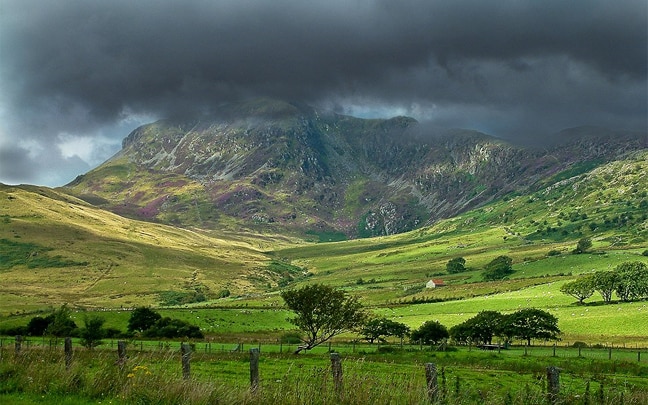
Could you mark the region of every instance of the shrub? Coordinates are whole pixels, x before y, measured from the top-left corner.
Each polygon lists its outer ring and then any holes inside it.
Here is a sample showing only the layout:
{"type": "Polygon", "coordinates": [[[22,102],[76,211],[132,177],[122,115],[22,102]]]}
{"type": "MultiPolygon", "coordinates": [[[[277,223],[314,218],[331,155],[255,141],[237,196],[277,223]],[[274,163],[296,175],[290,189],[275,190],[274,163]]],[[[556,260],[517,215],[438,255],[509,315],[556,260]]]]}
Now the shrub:
{"type": "Polygon", "coordinates": [[[302,338],[300,333],[296,332],[287,332],[283,334],[282,334],[280,338],[280,342],[286,344],[298,344],[302,342],[302,338]]]}

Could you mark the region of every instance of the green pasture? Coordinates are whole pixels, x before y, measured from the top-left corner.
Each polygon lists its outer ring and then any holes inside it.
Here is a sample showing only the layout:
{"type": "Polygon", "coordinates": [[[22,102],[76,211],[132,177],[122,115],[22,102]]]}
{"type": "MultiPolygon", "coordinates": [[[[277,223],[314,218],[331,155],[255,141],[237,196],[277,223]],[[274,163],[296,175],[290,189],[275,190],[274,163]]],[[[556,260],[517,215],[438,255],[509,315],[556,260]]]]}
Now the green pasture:
{"type": "Polygon", "coordinates": [[[378,403],[405,404],[428,404],[424,364],[435,363],[440,397],[449,404],[515,404],[544,403],[546,388],[546,366],[558,366],[561,370],[561,398],[569,404],[588,394],[607,403],[618,403],[621,398],[630,403],[642,403],[648,396],[648,359],[642,362],[613,358],[564,356],[560,349],[555,357],[546,351],[552,348],[531,348],[526,355],[518,348],[497,353],[465,348],[449,352],[409,349],[404,350],[347,352],[341,354],[343,373],[343,392],[336,390],[332,377],[329,355],[324,351],[295,355],[261,350],[259,365],[260,388],[252,395],[250,391],[249,352],[206,352],[197,344],[191,356],[191,380],[183,380],[179,349],[175,346],[162,350],[138,350],[137,345],[128,345],[126,365],[121,369],[115,362],[115,349],[75,350],[70,368],[65,369],[61,348],[41,349],[32,346],[24,349],[19,361],[12,357],[12,350],[4,345],[0,350],[0,373],[7,378],[0,380],[1,400],[19,403],[95,403],[177,403],[206,404],[216,402],[226,404],[244,403],[321,404],[340,403],[340,395],[344,395],[344,403],[355,404],[378,403]]]}

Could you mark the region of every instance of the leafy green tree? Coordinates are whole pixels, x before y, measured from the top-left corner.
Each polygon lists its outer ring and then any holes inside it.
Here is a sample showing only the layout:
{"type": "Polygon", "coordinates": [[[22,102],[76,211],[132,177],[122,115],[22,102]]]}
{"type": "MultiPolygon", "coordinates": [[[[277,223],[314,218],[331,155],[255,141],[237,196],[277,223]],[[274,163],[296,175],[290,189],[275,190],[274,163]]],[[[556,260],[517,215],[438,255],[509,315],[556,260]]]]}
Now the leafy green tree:
{"type": "Polygon", "coordinates": [[[462,257],[458,257],[449,260],[446,265],[446,269],[448,273],[453,274],[464,272],[467,270],[465,266],[466,260],[462,257]]]}
{"type": "Polygon", "coordinates": [[[402,323],[385,318],[373,318],[366,322],[362,327],[360,331],[364,338],[366,340],[373,344],[375,340],[384,342],[386,337],[390,336],[403,337],[409,333],[409,327],[402,323]]]}
{"type": "Polygon", "coordinates": [[[489,281],[500,280],[506,277],[514,272],[512,265],[512,259],[507,256],[498,256],[486,265],[484,271],[482,272],[482,276],[485,281],[489,281]]]}
{"type": "Polygon", "coordinates": [[[49,319],[38,316],[31,318],[27,326],[27,334],[30,336],[43,336],[45,333],[52,319],[49,319]]]}
{"type": "Polygon", "coordinates": [[[543,310],[532,308],[525,308],[508,315],[503,316],[500,333],[504,336],[509,339],[515,338],[527,341],[527,345],[531,345],[531,339],[554,340],[559,340],[560,330],[557,325],[558,319],[553,315],[543,310]]]}
{"type": "Polygon", "coordinates": [[[583,304],[584,300],[591,297],[594,294],[595,290],[594,284],[592,278],[588,276],[584,276],[577,279],[573,281],[565,283],[561,288],[560,291],[577,299],[578,299],[579,304],[583,304]]]}
{"type": "Polygon", "coordinates": [[[648,296],[648,267],[645,263],[638,261],[631,262],[625,262],[617,266],[614,270],[618,278],[615,288],[617,296],[623,301],[629,301],[639,299],[648,296]]]}
{"type": "Polygon", "coordinates": [[[426,345],[437,344],[443,340],[449,338],[449,333],[447,328],[443,325],[437,321],[426,321],[416,330],[411,333],[410,339],[415,342],[420,342],[426,345]]]}
{"type": "Polygon", "coordinates": [[[46,336],[67,337],[74,335],[78,328],[71,316],[71,310],[65,304],[52,314],[47,317],[49,324],[45,332],[46,336]]]}
{"type": "Polygon", "coordinates": [[[130,332],[142,332],[149,329],[153,326],[162,318],[160,314],[153,310],[149,307],[138,307],[132,311],[130,317],[128,321],[127,330],[130,332]]]}
{"type": "Polygon", "coordinates": [[[573,253],[577,254],[581,254],[587,252],[592,246],[592,242],[590,238],[584,237],[579,240],[575,249],[573,253]]]}
{"type": "Polygon", "coordinates": [[[146,337],[159,338],[195,338],[199,339],[204,337],[204,334],[201,332],[199,327],[182,320],[166,317],[164,317],[159,319],[156,323],[141,333],[146,337]]]}
{"type": "Polygon", "coordinates": [[[600,293],[605,303],[610,303],[611,301],[612,295],[616,289],[617,284],[619,279],[618,274],[612,271],[598,271],[592,274],[591,278],[595,291],[600,293]]]}
{"type": "Polygon", "coordinates": [[[105,331],[103,328],[104,322],[105,324],[105,319],[99,316],[94,315],[84,317],[84,327],[80,331],[80,342],[85,348],[92,349],[102,343],[101,339],[105,337],[105,331]]]}
{"type": "Polygon", "coordinates": [[[297,354],[304,350],[309,350],[339,334],[361,327],[367,317],[357,297],[347,296],[345,292],[323,284],[314,284],[297,289],[282,291],[281,296],[288,308],[295,312],[296,316],[288,320],[306,334],[303,340],[304,344],[299,346],[295,352],[297,354]]]}
{"type": "Polygon", "coordinates": [[[464,326],[455,332],[463,332],[470,342],[476,342],[486,344],[491,344],[494,336],[497,335],[502,321],[502,314],[496,311],[481,311],[475,316],[465,321],[460,325],[464,326]]]}
{"type": "Polygon", "coordinates": [[[467,345],[473,343],[472,330],[469,325],[465,322],[455,325],[449,329],[449,334],[451,339],[457,344],[463,344],[467,345]]]}

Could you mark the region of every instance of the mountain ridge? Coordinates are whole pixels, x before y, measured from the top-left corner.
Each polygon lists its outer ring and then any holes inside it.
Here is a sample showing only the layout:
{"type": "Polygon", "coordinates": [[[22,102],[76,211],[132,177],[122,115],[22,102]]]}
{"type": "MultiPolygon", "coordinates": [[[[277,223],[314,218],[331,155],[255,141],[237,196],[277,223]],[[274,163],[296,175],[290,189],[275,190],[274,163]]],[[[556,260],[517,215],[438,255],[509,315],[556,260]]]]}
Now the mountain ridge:
{"type": "Polygon", "coordinates": [[[320,110],[301,104],[267,99],[256,99],[225,105],[209,114],[186,119],[172,118],[139,127],[124,139],[122,150],[107,162],[64,187],[69,192],[122,215],[180,225],[213,228],[223,227],[253,229],[351,238],[394,234],[418,228],[527,188],[583,162],[605,163],[631,151],[648,147],[645,136],[629,133],[615,138],[613,131],[599,129],[589,136],[587,129],[573,129],[560,145],[544,148],[523,147],[486,134],[466,130],[428,131],[411,118],[362,119],[320,110]]]}

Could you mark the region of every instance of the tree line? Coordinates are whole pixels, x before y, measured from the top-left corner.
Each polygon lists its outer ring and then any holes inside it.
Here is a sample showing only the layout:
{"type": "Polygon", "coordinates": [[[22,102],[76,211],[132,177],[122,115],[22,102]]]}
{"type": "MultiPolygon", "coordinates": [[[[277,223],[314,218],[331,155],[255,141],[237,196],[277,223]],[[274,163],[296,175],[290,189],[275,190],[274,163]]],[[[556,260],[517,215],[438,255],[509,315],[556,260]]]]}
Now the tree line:
{"type": "Polygon", "coordinates": [[[126,331],[122,331],[118,329],[104,327],[105,319],[98,315],[83,315],[83,326],[79,327],[72,318],[72,310],[65,304],[45,317],[38,316],[31,318],[27,325],[9,328],[0,331],[1,334],[12,335],[59,337],[79,337],[82,345],[90,349],[101,344],[104,338],[130,338],[134,337],[163,338],[204,338],[203,334],[198,326],[192,325],[185,321],[168,317],[162,317],[159,313],[148,307],[138,307],[131,312],[126,331]]]}
{"type": "Polygon", "coordinates": [[[438,321],[431,320],[423,323],[419,328],[412,330],[405,324],[382,317],[375,317],[366,312],[356,297],[347,295],[344,291],[322,284],[313,284],[302,288],[284,291],[281,295],[289,308],[297,315],[289,321],[299,328],[304,334],[301,338],[303,344],[299,346],[295,353],[311,349],[335,336],[345,332],[356,332],[365,340],[371,343],[386,341],[387,337],[408,338],[413,342],[427,345],[438,344],[450,338],[457,344],[491,344],[494,336],[501,337],[505,343],[509,343],[514,339],[524,340],[530,345],[532,339],[557,340],[561,334],[557,324],[558,320],[555,316],[543,310],[532,308],[521,309],[509,314],[502,314],[496,311],[483,311],[462,323],[449,329],[438,321]]]}
{"type": "Polygon", "coordinates": [[[636,261],[622,263],[611,270],[601,270],[579,277],[575,280],[564,284],[560,291],[577,299],[579,304],[583,304],[585,300],[591,298],[596,291],[601,295],[602,299],[605,303],[610,303],[615,293],[620,301],[627,302],[648,298],[648,267],[644,262],[636,261]]]}

